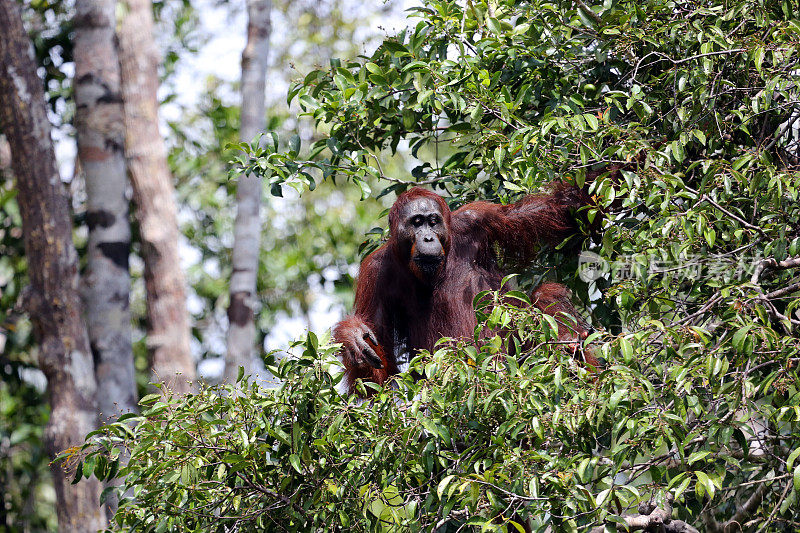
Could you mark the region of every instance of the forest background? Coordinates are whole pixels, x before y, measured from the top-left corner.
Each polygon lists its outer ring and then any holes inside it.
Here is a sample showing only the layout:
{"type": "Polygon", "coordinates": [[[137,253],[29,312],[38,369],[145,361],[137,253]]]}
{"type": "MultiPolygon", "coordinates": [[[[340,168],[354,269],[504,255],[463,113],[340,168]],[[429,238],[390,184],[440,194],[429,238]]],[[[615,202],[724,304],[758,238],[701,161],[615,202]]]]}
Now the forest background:
{"type": "Polygon", "coordinates": [[[298,18],[276,18],[287,9],[258,0],[247,4],[248,31],[242,54],[241,110],[234,106],[236,87],[214,82],[158,132],[157,110],[184,93],[175,82],[184,48],[194,48],[192,6],[127,1],[75,0],[75,7],[0,1],[0,120],[15,181],[3,197],[4,298],[3,400],[4,520],[8,527],[53,528],[53,509],[64,532],[102,528],[118,503],[111,528],[154,530],[507,530],[562,531],[631,529],[796,531],[800,524],[800,393],[798,389],[800,297],[798,50],[800,30],[797,3],[791,0],[663,1],[427,1],[412,10],[411,25],[359,57],[349,54],[356,26],[326,49],[310,36],[333,36],[321,19],[351,12],[330,3],[303,7],[298,18]],[[490,292],[474,300],[479,320],[475,343],[447,341],[412,358],[411,370],[383,389],[357,382],[357,392],[375,391],[368,403],[343,394],[335,348],[313,332],[291,345],[292,357],[277,358],[261,348],[267,331],[277,330],[276,309],[311,322],[314,292],[351,290],[354,258],[376,246],[385,230],[354,227],[381,219],[380,203],[416,182],[439,190],[453,208],[475,199],[510,202],[563,176],[587,187],[595,203],[585,213],[595,233],[579,258],[567,248],[544,249],[510,284],[505,298],[490,292]],[[557,324],[528,305],[526,291],[544,279],[565,283],[596,330],[584,343],[603,360],[599,369],[578,365],[555,338],[557,324]],[[326,56],[288,87],[289,110],[267,123],[265,42],[271,28],[284,27],[312,28],[291,46],[306,61],[318,45],[326,56]],[[50,122],[77,131],[78,164],[70,182],[71,216],[50,141],[50,122]],[[221,375],[228,385],[214,389],[197,378],[197,354],[204,355],[206,376],[221,375]],[[151,378],[168,384],[137,404],[151,378]],[[262,362],[284,385],[265,388],[262,362]],[[120,411],[132,411],[89,435],[98,422],[120,411]],[[128,265],[142,280],[129,299],[128,265]],[[265,187],[275,198],[257,215],[265,187]],[[72,47],[72,79],[63,54],[72,47]],[[36,54],[22,22],[32,25],[36,54]],[[298,109],[315,127],[295,122],[298,109]],[[45,77],[46,101],[35,68],[45,77]]]}
{"type": "MultiPolygon", "coordinates": [[[[241,56],[247,42],[248,11],[245,3],[169,1],[153,3],[154,39],[159,53],[159,125],[164,138],[181,235],[176,243],[187,286],[186,311],[191,317],[191,371],[188,375],[214,384],[223,380],[236,198],[236,181],[229,178],[228,161],[236,151],[227,145],[241,140],[241,56]]],[[[269,387],[278,384],[259,360],[267,351],[283,349],[305,329],[324,334],[350,304],[361,243],[385,207],[385,202],[359,202],[360,190],[323,185],[315,194],[302,197],[288,186],[282,199],[264,193],[255,316],[260,379],[269,387]]],[[[38,365],[34,331],[21,297],[29,281],[9,145],[0,129],[0,174],[2,178],[0,208],[0,363],[0,487],[0,529],[11,531],[55,530],[56,501],[43,434],[49,415],[45,377],[38,365]]],[[[401,3],[336,1],[262,2],[268,17],[261,22],[268,33],[256,52],[266,61],[264,107],[257,132],[274,131],[288,142],[295,135],[309,143],[315,137],[312,120],[298,118],[296,105],[289,108],[285,99],[290,81],[336,57],[371,52],[387,33],[403,23],[401,3]]],[[[89,238],[87,189],[76,144],[75,57],[76,2],[21,2],[23,20],[36,50],[37,72],[43,76],[59,174],[69,190],[74,240],[85,273],[89,238]]],[[[130,258],[130,332],[137,398],[146,395],[153,375],[146,340],[148,328],[144,266],[137,237],[138,218],[131,216],[134,235],[130,258]]],[[[401,170],[407,163],[404,155],[386,161],[401,170]]],[[[131,200],[130,184],[123,192],[131,200]]]]}

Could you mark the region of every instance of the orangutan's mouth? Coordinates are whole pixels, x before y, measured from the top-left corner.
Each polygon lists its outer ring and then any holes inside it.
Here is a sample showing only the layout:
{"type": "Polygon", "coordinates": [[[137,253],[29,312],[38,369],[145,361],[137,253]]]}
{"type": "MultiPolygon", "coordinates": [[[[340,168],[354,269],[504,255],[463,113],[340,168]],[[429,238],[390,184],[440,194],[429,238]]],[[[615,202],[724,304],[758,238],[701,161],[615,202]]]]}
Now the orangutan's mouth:
{"type": "Polygon", "coordinates": [[[422,274],[429,278],[431,278],[437,274],[443,262],[443,255],[421,255],[414,257],[413,260],[416,266],[422,274]]]}

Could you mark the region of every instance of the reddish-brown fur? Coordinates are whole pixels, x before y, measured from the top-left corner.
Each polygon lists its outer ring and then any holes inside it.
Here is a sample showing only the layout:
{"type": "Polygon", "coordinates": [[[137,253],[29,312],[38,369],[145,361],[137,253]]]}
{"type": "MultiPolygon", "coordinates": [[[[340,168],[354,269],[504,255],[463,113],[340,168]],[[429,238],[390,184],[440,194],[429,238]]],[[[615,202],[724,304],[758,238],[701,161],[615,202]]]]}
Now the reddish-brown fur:
{"type": "MultiPolygon", "coordinates": [[[[442,337],[472,339],[477,320],[471,303],[475,295],[482,290],[499,290],[504,273],[498,264],[494,246],[499,247],[505,260],[524,262],[534,257],[540,244],[557,244],[576,233],[575,210],[591,202],[585,191],[570,184],[558,182],[548,194],[531,195],[514,204],[502,205],[485,202],[472,202],[452,213],[442,198],[433,192],[418,188],[413,188],[399,196],[389,213],[390,239],[362,262],[357,285],[353,315],[340,322],[334,330],[334,339],[350,347],[365,326],[370,328],[378,341],[383,368],[377,369],[357,364],[346,348],[341,352],[349,385],[359,378],[382,383],[390,376],[397,373],[396,354],[406,351],[413,355],[420,349],[432,350],[435,342],[442,337]],[[449,229],[444,247],[446,261],[432,284],[423,283],[414,273],[411,264],[412,243],[396,238],[401,209],[410,201],[421,197],[431,198],[439,205],[445,226],[449,229]]],[[[539,288],[537,305],[550,315],[562,311],[577,317],[565,288],[554,283],[539,288]],[[563,296],[555,287],[563,289],[563,296]]],[[[574,332],[585,337],[585,329],[574,332]]],[[[565,337],[574,333],[565,329],[565,337]]]]}
{"type": "MultiPolygon", "coordinates": [[[[354,383],[356,379],[360,379],[377,383],[382,385],[390,375],[398,373],[398,369],[394,360],[389,361],[383,349],[380,345],[373,345],[370,341],[370,344],[380,358],[383,364],[383,369],[377,369],[370,366],[362,367],[351,366],[348,370],[348,379],[350,386],[354,383]]],[[[346,335],[350,331],[362,321],[357,317],[353,316],[345,319],[338,323],[334,331],[334,336],[338,339],[346,335]]]]}

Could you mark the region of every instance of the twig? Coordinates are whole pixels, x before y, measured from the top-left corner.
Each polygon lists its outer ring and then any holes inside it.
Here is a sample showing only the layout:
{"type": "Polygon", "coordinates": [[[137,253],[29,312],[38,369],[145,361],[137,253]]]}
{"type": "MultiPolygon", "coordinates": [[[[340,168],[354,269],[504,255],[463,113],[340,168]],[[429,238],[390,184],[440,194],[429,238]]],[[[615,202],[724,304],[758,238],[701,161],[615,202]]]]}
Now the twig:
{"type": "Polygon", "coordinates": [[[555,340],[553,341],[543,341],[539,343],[529,350],[528,350],[521,356],[517,359],[517,363],[521,364],[525,361],[539,349],[543,346],[548,345],[568,345],[577,343],[575,340],[555,340]]]}
{"type": "MultiPolygon", "coordinates": [[[[757,264],[750,281],[755,287],[758,293],[758,299],[764,302],[767,311],[770,316],[779,323],[786,334],[791,335],[791,325],[800,325],[800,321],[784,315],[778,311],[764,292],[759,283],[761,275],[767,270],[783,270],[800,267],[800,256],[789,258],[782,261],[778,261],[773,258],[767,258],[762,260],[757,264]],[[785,323],[789,324],[788,328],[785,323]]],[[[787,289],[791,289],[791,286],[775,291],[779,293],[787,289]]]]}
{"type": "Polygon", "coordinates": [[[380,158],[374,153],[367,150],[359,140],[357,140],[360,147],[366,151],[368,155],[372,157],[374,160],[381,179],[392,182],[397,183],[416,186],[431,184],[445,179],[445,176],[440,176],[426,180],[414,182],[410,182],[397,178],[390,177],[384,173],[381,165],[380,158]]]}
{"type": "Polygon", "coordinates": [[[707,507],[701,511],[701,518],[702,522],[705,527],[707,533],[721,533],[722,529],[716,519],[713,515],[713,508],[707,507]]]}
{"type": "Polygon", "coordinates": [[[737,221],[745,227],[749,229],[753,230],[766,237],[766,233],[763,229],[748,222],[728,210],[724,208],[719,204],[713,200],[707,195],[703,194],[700,199],[700,202],[705,201],[709,203],[714,207],[733,219],[737,221]]]}
{"type": "Polygon", "coordinates": [[[670,61],[674,65],[682,64],[683,63],[705,57],[718,55],[731,54],[745,52],[747,49],[732,49],[728,50],[724,50],[704,53],[676,60],[660,52],[651,52],[642,57],[637,63],[632,74],[631,80],[635,81],[639,69],[643,61],[649,56],[654,55],[661,57],[664,60],[670,61]]]}
{"type": "Polygon", "coordinates": [[[679,325],[689,321],[704,313],[719,301],[722,297],[722,293],[717,293],[711,298],[707,301],[705,305],[696,312],[678,321],[675,325],[679,325]]]}
{"type": "Polygon", "coordinates": [[[753,230],[766,237],[766,233],[763,229],[748,222],[720,205],[706,194],[702,194],[698,191],[684,184],[684,188],[691,193],[696,195],[700,195],[699,202],[705,201],[709,203],[714,207],[740,223],[747,228],[753,230]]]}
{"type": "Polygon", "coordinates": [[[737,48],[739,49],[734,49],[717,51],[699,54],[694,56],[689,57],[678,60],[673,60],[669,58],[674,64],[679,64],[701,58],[703,57],[719,55],[729,54],[745,52],[747,50],[742,48],[737,48]]]}

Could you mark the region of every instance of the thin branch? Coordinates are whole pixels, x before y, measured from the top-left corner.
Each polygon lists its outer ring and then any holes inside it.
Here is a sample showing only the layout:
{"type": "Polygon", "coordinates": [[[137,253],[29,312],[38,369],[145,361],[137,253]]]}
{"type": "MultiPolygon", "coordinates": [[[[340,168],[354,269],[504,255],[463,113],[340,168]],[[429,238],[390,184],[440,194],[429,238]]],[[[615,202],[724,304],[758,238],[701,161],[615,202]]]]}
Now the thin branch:
{"type": "Polygon", "coordinates": [[[749,229],[753,230],[766,237],[767,235],[763,229],[748,222],[723,207],[708,196],[708,195],[703,194],[700,199],[700,202],[705,201],[709,203],[714,207],[733,219],[737,221],[745,227],[749,229]]]}
{"type": "Polygon", "coordinates": [[[682,64],[683,63],[705,57],[712,56],[745,52],[747,49],[731,49],[729,50],[724,50],[704,53],[676,60],[660,52],[651,52],[642,57],[637,63],[632,74],[631,80],[635,81],[639,69],[643,61],[649,56],[654,55],[661,57],[664,60],[670,61],[674,65],[682,64]]]}
{"type": "MultiPolygon", "coordinates": [[[[773,258],[766,258],[758,262],[750,281],[755,287],[758,293],[758,299],[764,302],[766,310],[770,316],[780,324],[786,334],[791,334],[791,325],[800,325],[800,321],[784,315],[778,311],[764,292],[759,283],[760,278],[766,270],[783,270],[800,267],[800,256],[778,261],[773,258]],[[785,326],[788,322],[789,326],[785,326]]],[[[773,292],[779,293],[793,286],[790,286],[773,292]]]]}
{"type": "Polygon", "coordinates": [[[758,486],[750,497],[742,506],[738,508],[734,516],[723,525],[723,531],[736,531],[733,528],[734,525],[739,525],[753,514],[758,508],[762,502],[769,486],[765,483],[758,486]]]}
{"type": "Polygon", "coordinates": [[[784,126],[778,131],[770,142],[765,148],[766,151],[769,151],[788,131],[799,118],[800,120],[800,113],[797,113],[795,116],[788,120],[784,126]]]}
{"type": "Polygon", "coordinates": [[[786,497],[789,490],[793,485],[793,480],[789,480],[780,498],[773,507],[772,511],[763,526],[759,529],[757,533],[763,533],[771,522],[779,508],[780,508],[783,501],[786,497]]]}
{"type": "Polygon", "coordinates": [[[761,228],[750,223],[720,205],[706,194],[702,194],[698,191],[684,184],[684,188],[691,193],[700,196],[699,201],[700,202],[706,201],[718,210],[737,221],[745,227],[755,231],[765,237],[767,236],[765,231],[761,228]]]}
{"type": "Polygon", "coordinates": [[[778,261],[773,258],[765,258],[758,263],[754,272],[751,278],[751,283],[756,284],[757,285],[762,274],[767,270],[785,270],[800,267],[800,256],[796,257],[790,258],[780,261],[778,261]]]}
{"type": "Polygon", "coordinates": [[[765,295],[765,298],[769,299],[773,299],[782,297],[796,291],[800,290],[800,281],[797,282],[780,289],[776,290],[765,295]]]}
{"type": "Polygon", "coordinates": [[[702,522],[705,527],[707,533],[722,533],[722,529],[717,521],[713,515],[713,508],[707,507],[701,511],[701,518],[702,522]]]}
{"type": "Polygon", "coordinates": [[[717,293],[711,298],[707,301],[705,305],[696,312],[676,322],[676,325],[679,325],[688,322],[697,317],[701,315],[707,311],[720,300],[722,299],[722,293],[717,293]]]}
{"type": "Polygon", "coordinates": [[[680,64],[697,59],[709,56],[723,55],[728,54],[741,53],[747,50],[742,48],[738,48],[736,49],[724,50],[704,53],[689,57],[678,60],[674,60],[670,59],[674,64],[680,64]]]}

